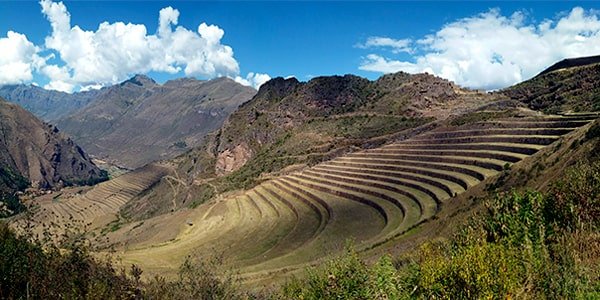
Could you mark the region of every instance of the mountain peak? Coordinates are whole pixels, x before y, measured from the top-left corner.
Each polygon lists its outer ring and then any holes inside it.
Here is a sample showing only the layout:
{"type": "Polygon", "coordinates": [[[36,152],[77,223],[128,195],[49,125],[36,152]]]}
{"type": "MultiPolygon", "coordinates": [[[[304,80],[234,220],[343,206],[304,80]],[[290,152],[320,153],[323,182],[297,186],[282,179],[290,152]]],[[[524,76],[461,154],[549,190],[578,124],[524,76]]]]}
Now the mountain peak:
{"type": "Polygon", "coordinates": [[[292,91],[302,84],[296,78],[292,78],[286,79],[282,77],[277,77],[268,81],[261,86],[258,91],[257,97],[264,97],[274,99],[279,99],[287,95],[292,91]]]}
{"type": "Polygon", "coordinates": [[[155,85],[156,83],[153,79],[145,75],[141,74],[136,74],[136,75],[120,84],[122,86],[128,83],[134,84],[140,86],[155,85]]]}

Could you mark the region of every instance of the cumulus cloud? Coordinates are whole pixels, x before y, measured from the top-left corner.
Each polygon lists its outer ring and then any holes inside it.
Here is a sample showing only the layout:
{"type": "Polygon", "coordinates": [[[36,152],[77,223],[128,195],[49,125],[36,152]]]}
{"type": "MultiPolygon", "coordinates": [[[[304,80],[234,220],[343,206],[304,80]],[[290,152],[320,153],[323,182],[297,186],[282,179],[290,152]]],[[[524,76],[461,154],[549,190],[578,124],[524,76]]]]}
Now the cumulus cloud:
{"type": "Polygon", "coordinates": [[[46,77],[51,78],[50,82],[44,86],[45,89],[58,90],[58,91],[69,92],[73,90],[75,86],[71,81],[70,75],[68,69],[65,67],[60,67],[56,65],[46,65],[41,68],[40,72],[46,76],[46,77]]]}
{"type": "Polygon", "coordinates": [[[245,78],[240,77],[242,76],[237,76],[233,79],[237,82],[243,85],[250,86],[256,89],[257,89],[263,84],[271,79],[271,77],[267,74],[249,72],[245,78]]]}
{"type": "Polygon", "coordinates": [[[220,42],[225,32],[217,26],[201,23],[195,32],[178,25],[179,11],[170,7],[163,8],[159,13],[157,33],[149,35],[145,25],[119,22],[112,23],[102,22],[95,31],[88,31],[71,24],[70,14],[63,3],[49,0],[41,0],[40,3],[43,13],[51,24],[52,32],[45,40],[46,48],[57,52],[60,59],[64,62],[64,66],[48,66],[41,69],[42,73],[50,78],[47,88],[69,91],[76,87],[92,87],[119,82],[136,73],[160,72],[175,73],[182,71],[187,76],[211,77],[226,76],[234,77],[239,75],[239,65],[235,59],[232,48],[220,42]]]}
{"type": "Polygon", "coordinates": [[[31,81],[33,78],[33,71],[43,63],[43,59],[37,55],[39,48],[29,41],[25,35],[11,31],[8,31],[6,37],[0,38],[0,85],[9,84],[17,84],[31,81]]]}
{"type": "Polygon", "coordinates": [[[409,39],[394,39],[387,37],[374,36],[368,38],[364,43],[355,45],[358,48],[366,49],[373,48],[382,48],[391,50],[393,53],[397,53],[404,52],[411,53],[412,51],[410,46],[412,41],[409,39]]]}
{"type": "Polygon", "coordinates": [[[528,22],[525,13],[517,12],[509,16],[502,15],[499,10],[493,10],[447,24],[436,33],[411,42],[406,47],[413,47],[416,53],[411,61],[399,60],[372,53],[365,57],[359,68],[363,70],[384,73],[403,71],[412,73],[427,72],[452,80],[464,86],[489,90],[505,87],[534,76],[546,67],[563,58],[593,55],[600,55],[600,20],[597,11],[576,7],[556,20],[544,20],[538,23],[528,22]]]}

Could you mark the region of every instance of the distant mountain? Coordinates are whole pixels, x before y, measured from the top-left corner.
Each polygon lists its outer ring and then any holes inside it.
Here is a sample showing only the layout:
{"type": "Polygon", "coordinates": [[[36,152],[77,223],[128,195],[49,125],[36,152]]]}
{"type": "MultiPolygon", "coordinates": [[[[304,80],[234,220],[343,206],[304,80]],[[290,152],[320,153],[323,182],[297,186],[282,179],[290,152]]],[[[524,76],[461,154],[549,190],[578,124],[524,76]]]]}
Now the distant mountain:
{"type": "Polygon", "coordinates": [[[168,81],[162,85],[143,75],[136,76],[117,85],[103,89],[90,104],[57,121],[60,128],[69,134],[90,153],[101,158],[132,168],[136,168],[153,161],[172,157],[198,145],[206,134],[220,127],[227,116],[242,103],[252,98],[256,91],[227,78],[220,78],[208,81],[203,81],[187,78],[168,81]]]}
{"type": "Polygon", "coordinates": [[[0,87],[0,97],[17,104],[31,112],[38,117],[48,122],[52,122],[70,114],[72,112],[85,106],[95,99],[101,91],[95,90],[70,94],[52,90],[47,90],[37,86],[31,85],[6,85],[0,87]]]}
{"type": "Polygon", "coordinates": [[[544,71],[538,76],[505,89],[499,92],[513,99],[520,101],[526,104],[531,108],[537,110],[543,110],[548,113],[566,112],[570,111],[577,112],[600,111],[600,56],[579,58],[563,60],[555,64],[544,71]]]}
{"type": "MultiPolygon", "coordinates": [[[[45,189],[67,185],[89,184],[107,179],[106,173],[100,170],[80,148],[71,139],[60,133],[56,127],[43,122],[16,104],[10,103],[0,98],[0,198],[1,202],[14,201],[14,192],[29,186],[45,189]]],[[[13,210],[16,203],[8,204],[8,210],[13,210]]],[[[6,213],[6,207],[0,210],[0,216],[6,213]]]]}

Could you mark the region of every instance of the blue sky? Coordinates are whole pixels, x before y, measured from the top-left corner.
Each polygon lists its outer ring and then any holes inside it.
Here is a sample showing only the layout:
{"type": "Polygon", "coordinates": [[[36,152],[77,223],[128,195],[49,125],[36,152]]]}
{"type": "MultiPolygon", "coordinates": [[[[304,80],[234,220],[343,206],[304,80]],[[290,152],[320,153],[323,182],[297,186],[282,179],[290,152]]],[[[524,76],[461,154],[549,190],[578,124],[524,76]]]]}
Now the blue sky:
{"type": "Polygon", "coordinates": [[[0,77],[0,84],[17,83],[35,83],[48,88],[71,91],[86,87],[105,85],[120,81],[136,73],[146,73],[161,82],[175,77],[190,76],[206,79],[218,76],[228,76],[246,84],[257,86],[270,76],[294,76],[301,80],[307,80],[314,76],[351,73],[374,79],[384,73],[402,70],[413,73],[427,71],[473,88],[496,89],[530,77],[554,61],[569,56],[600,54],[600,26],[597,2],[331,2],[204,2],[188,1],[160,2],[80,1],[46,2],[47,10],[42,12],[42,3],[31,1],[5,2],[0,3],[0,49],[19,49],[24,55],[17,53],[0,61],[0,70],[10,70],[0,77]],[[110,36],[115,22],[145,25],[146,34],[135,48],[124,41],[122,45],[114,45],[110,36]],[[178,38],[162,38],[160,43],[147,36],[157,36],[160,10],[170,6],[179,13],[174,19],[172,11],[165,11],[165,19],[174,20],[169,27],[174,32],[178,25],[188,30],[178,38]],[[53,29],[49,20],[53,16],[58,25],[64,13],[70,15],[70,22],[62,31],[53,29]],[[94,35],[102,22],[107,22],[110,33],[94,35]],[[219,27],[208,27],[204,37],[197,31],[201,22],[219,27]],[[144,53],[136,62],[119,53],[144,53]],[[209,47],[206,42],[214,33],[217,37],[209,47]],[[82,30],[76,35],[70,35],[76,25],[82,30]],[[180,43],[172,50],[159,50],[180,43]],[[154,47],[152,51],[145,52],[144,47],[154,47]],[[48,43],[47,37],[53,37],[55,41],[48,43]],[[84,35],[90,39],[75,40],[84,35]],[[219,28],[224,34],[218,39],[219,28]],[[96,68],[89,61],[98,62],[96,68]],[[9,36],[9,31],[20,34],[9,36]]]}

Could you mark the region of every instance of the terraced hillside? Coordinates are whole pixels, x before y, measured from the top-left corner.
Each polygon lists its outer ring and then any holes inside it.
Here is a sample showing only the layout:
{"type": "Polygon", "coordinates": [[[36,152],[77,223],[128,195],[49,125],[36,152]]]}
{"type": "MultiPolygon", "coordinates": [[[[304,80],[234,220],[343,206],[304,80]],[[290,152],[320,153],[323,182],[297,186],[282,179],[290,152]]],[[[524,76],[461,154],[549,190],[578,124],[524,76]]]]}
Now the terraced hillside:
{"type": "Polygon", "coordinates": [[[67,227],[72,228],[85,226],[89,229],[98,228],[114,221],[119,210],[123,205],[150,187],[168,173],[168,168],[157,164],[151,164],[108,181],[99,184],[91,188],[84,189],[80,188],[65,189],[60,193],[46,195],[36,200],[32,221],[55,230],[61,231],[67,227]]]}
{"type": "Polygon", "coordinates": [[[243,193],[204,204],[185,216],[185,223],[178,235],[157,245],[135,245],[123,252],[124,262],[139,264],[150,273],[159,272],[164,274],[175,269],[187,255],[213,255],[220,252],[250,280],[271,274],[278,270],[287,271],[319,259],[342,246],[347,239],[354,239],[359,248],[373,247],[401,234],[435,215],[448,200],[528,157],[596,118],[597,114],[576,114],[578,115],[513,117],[482,121],[459,126],[444,126],[408,139],[373,149],[352,153],[263,183],[243,193]]]}

